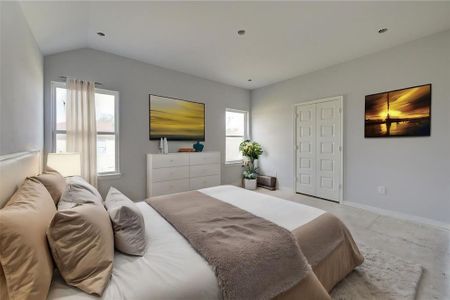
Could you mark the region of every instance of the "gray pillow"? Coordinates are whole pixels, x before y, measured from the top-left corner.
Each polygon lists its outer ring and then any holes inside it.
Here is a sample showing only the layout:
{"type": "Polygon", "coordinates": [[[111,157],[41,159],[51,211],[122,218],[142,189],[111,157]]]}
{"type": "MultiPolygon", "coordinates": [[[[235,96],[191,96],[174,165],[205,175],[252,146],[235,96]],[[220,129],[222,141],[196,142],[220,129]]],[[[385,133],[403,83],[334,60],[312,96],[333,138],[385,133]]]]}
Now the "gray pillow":
{"type": "Polygon", "coordinates": [[[70,177],[67,177],[66,179],[66,183],[71,185],[75,185],[90,191],[93,194],[98,198],[100,199],[100,202],[103,202],[103,200],[100,194],[96,188],[90,184],[83,178],[79,176],[74,176],[70,177]]]}
{"type": "Polygon", "coordinates": [[[92,204],[103,205],[103,201],[97,189],[88,183],[80,177],[69,177],[66,181],[67,183],[66,188],[62,195],[58,204],[58,210],[69,209],[73,208],[82,204],[92,204]]]}
{"type": "Polygon", "coordinates": [[[120,251],[127,254],[142,256],[145,252],[146,245],[145,236],[145,227],[143,215],[138,208],[132,201],[119,191],[113,187],[111,187],[107,195],[104,203],[108,211],[113,226],[115,247],[120,251]]]}

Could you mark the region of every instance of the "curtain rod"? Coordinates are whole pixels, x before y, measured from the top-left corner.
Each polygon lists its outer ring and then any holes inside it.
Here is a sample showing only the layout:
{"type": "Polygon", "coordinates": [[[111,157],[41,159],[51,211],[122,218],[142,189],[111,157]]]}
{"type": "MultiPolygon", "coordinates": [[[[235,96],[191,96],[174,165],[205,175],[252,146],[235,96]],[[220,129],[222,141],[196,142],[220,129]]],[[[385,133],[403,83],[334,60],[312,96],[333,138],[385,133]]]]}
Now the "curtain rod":
{"type": "MultiPolygon", "coordinates": [[[[59,76],[60,79],[67,80],[68,77],[66,76],[59,76]]],[[[102,86],[103,84],[99,82],[94,82],[95,86],[96,85],[102,86]]]]}

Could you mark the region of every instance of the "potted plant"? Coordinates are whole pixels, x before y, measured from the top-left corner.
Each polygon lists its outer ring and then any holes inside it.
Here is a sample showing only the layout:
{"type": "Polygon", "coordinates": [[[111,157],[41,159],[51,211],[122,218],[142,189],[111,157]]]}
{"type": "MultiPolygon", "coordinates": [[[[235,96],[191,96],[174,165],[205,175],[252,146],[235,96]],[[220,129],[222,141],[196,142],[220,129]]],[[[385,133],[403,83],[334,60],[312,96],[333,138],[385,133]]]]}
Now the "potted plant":
{"type": "Polygon", "coordinates": [[[256,185],[257,169],[255,162],[263,152],[261,145],[256,142],[248,140],[245,140],[240,144],[239,149],[244,157],[244,163],[243,167],[244,167],[243,175],[244,181],[244,188],[252,190],[256,189],[256,185]]]}

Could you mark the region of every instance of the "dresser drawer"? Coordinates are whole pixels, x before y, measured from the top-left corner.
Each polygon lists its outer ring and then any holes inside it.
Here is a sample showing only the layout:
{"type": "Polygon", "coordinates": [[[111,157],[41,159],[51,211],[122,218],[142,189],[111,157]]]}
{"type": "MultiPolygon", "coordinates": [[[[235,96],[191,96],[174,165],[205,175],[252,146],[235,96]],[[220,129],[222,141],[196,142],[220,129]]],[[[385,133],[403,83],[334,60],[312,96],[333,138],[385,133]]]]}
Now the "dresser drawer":
{"type": "Polygon", "coordinates": [[[191,177],[202,177],[210,175],[219,175],[220,173],[220,164],[207,164],[203,165],[193,165],[189,167],[190,178],[191,177]]]}
{"type": "Polygon", "coordinates": [[[189,189],[189,179],[183,179],[179,180],[176,180],[160,182],[153,183],[152,186],[151,196],[165,195],[168,194],[181,192],[188,191],[189,189]]]}
{"type": "Polygon", "coordinates": [[[171,181],[179,179],[185,179],[189,178],[189,167],[187,166],[181,166],[183,167],[178,167],[160,168],[154,171],[151,176],[152,176],[151,180],[152,182],[171,181]]]}
{"type": "Polygon", "coordinates": [[[183,166],[187,166],[189,163],[189,156],[186,154],[168,154],[164,155],[153,155],[152,158],[152,169],[171,167],[183,166]]]}
{"type": "Polygon", "coordinates": [[[220,175],[212,175],[214,176],[210,176],[191,178],[190,181],[190,189],[193,190],[220,185],[220,175]]]}
{"type": "Polygon", "coordinates": [[[220,164],[220,153],[216,152],[211,152],[213,153],[191,153],[189,157],[190,161],[190,165],[195,165],[214,164],[220,164]]]}

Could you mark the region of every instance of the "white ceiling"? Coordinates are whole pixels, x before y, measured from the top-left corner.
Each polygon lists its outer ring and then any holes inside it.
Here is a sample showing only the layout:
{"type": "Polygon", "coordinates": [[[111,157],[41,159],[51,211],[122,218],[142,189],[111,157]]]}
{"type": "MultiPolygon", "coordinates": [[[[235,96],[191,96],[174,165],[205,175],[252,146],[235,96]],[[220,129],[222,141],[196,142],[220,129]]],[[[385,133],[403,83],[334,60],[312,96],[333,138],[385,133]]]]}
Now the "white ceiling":
{"type": "Polygon", "coordinates": [[[450,29],[450,2],[226,2],[79,2],[65,1],[61,2],[22,2],[22,7],[38,43],[45,55],[78,48],[89,47],[236,86],[253,89],[398,45],[430,34],[450,29]],[[248,33],[244,36],[237,36],[238,29],[245,29],[248,33]],[[384,26],[390,30],[382,35],[376,32],[384,26]],[[95,34],[100,30],[108,35],[103,39],[95,34]]]}

